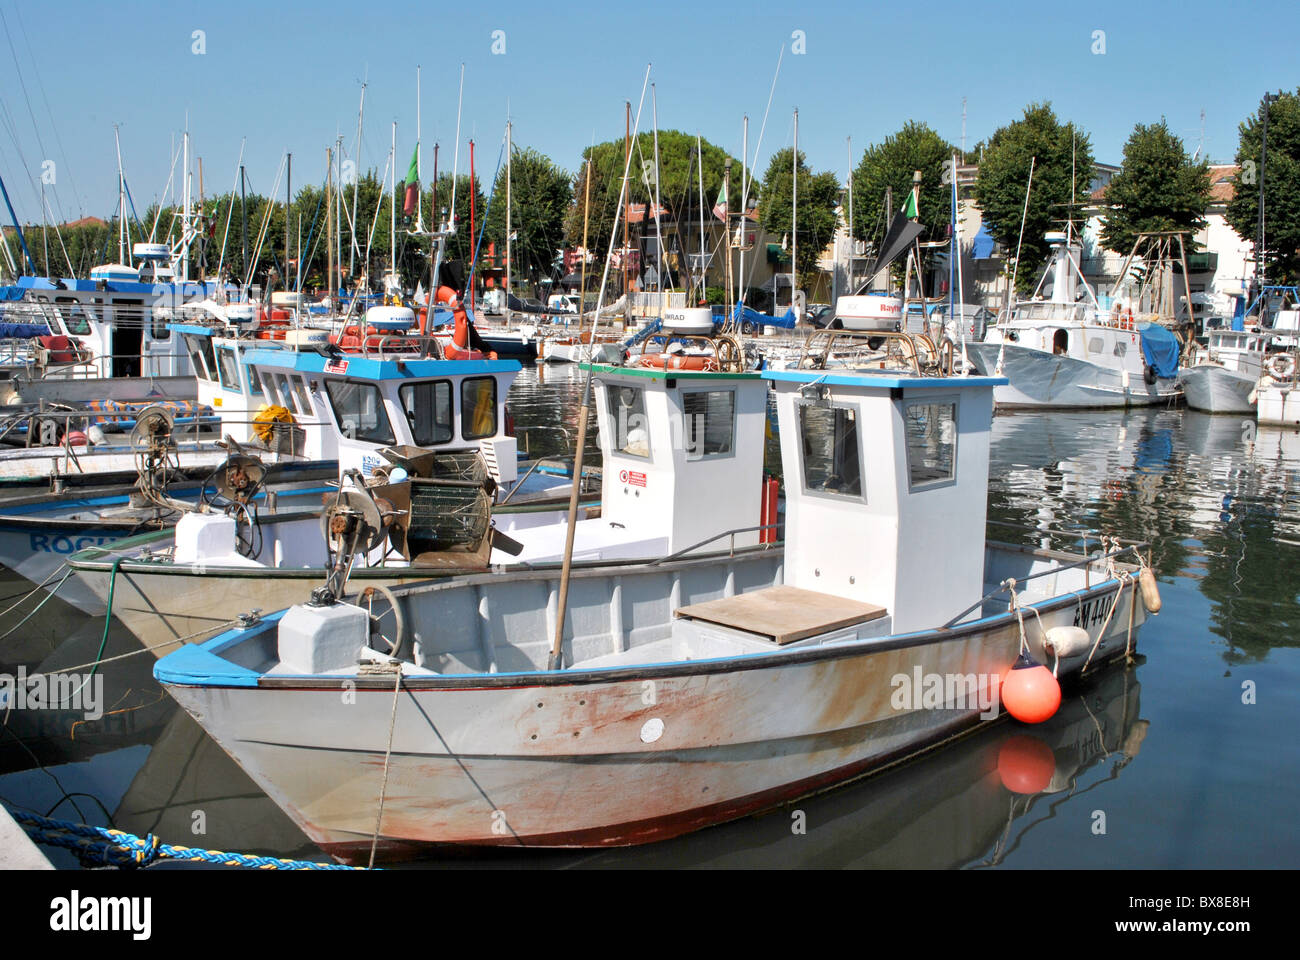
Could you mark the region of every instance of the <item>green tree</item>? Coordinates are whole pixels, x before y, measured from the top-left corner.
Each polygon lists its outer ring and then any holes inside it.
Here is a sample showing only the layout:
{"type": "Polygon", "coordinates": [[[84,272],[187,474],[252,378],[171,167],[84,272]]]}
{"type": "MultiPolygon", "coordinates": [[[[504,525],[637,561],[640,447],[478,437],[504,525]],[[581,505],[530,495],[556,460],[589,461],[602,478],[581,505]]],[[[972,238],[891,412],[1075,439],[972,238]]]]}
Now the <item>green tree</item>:
{"type": "Polygon", "coordinates": [[[951,215],[951,180],[947,178],[948,167],[956,150],[926,124],[908,121],[901,130],[866,148],[853,175],[854,237],[865,240],[879,239],[887,227],[885,220],[886,191],[891,190],[894,213],[901,209],[913,185],[914,171],[920,171],[922,176],[918,212],[931,237],[944,237],[951,215]]]}
{"type": "MultiPolygon", "coordinates": [[[[1265,211],[1264,275],[1267,282],[1293,284],[1300,282],[1300,88],[1294,93],[1285,93],[1269,106],[1267,154],[1262,167],[1265,211]]],[[[1241,124],[1235,161],[1241,168],[1232,200],[1227,204],[1226,219],[1240,237],[1253,243],[1257,242],[1263,124],[1263,105],[1260,110],[1241,124]]]]}
{"type": "MultiPolygon", "coordinates": [[[[795,265],[801,287],[805,289],[812,287],[817,262],[832,239],[838,223],[837,209],[842,189],[836,174],[828,172],[814,174],[808,166],[804,154],[800,151],[798,158],[797,261],[795,265]]],[[[784,148],[773,155],[762,181],[759,203],[760,222],[766,231],[773,235],[790,233],[795,220],[794,193],[793,148],[784,148]]]]}
{"type": "MultiPolygon", "coordinates": [[[[739,210],[741,163],[707,140],[702,140],[698,151],[696,136],[679,131],[659,131],[658,185],[660,202],[670,213],[669,232],[673,231],[677,223],[695,223],[700,215],[700,168],[703,172],[704,211],[707,223],[723,182],[726,160],[732,159],[730,209],[739,210]],[[698,163],[697,152],[703,153],[703,163],[698,163]]],[[[589,249],[602,261],[607,252],[618,206],[625,161],[625,141],[621,138],[584,149],[573,187],[574,201],[565,224],[564,242],[571,247],[582,244],[588,162],[591,158],[590,218],[587,227],[589,249]]],[[[647,203],[654,198],[654,135],[644,132],[632,140],[628,190],[628,203],[647,203]]],[[[648,218],[641,229],[653,229],[653,220],[648,218]]]]}
{"type": "Polygon", "coordinates": [[[1049,103],[1028,105],[1023,118],[997,130],[986,146],[975,184],[975,197],[992,237],[1015,255],[1024,214],[1023,241],[1017,273],[1017,286],[1022,290],[1032,290],[1050,249],[1044,234],[1063,229],[1072,201],[1086,202],[1093,173],[1093,159],[1088,135],[1069,123],[1061,125],[1049,103]],[[1025,195],[1032,160],[1033,182],[1025,215],[1025,195]]]}
{"type": "MultiPolygon", "coordinates": [[[[1105,194],[1106,211],[1101,238],[1103,245],[1114,252],[1128,254],[1139,234],[1144,232],[1185,231],[1192,236],[1205,224],[1204,214],[1210,202],[1208,166],[1205,162],[1193,163],[1181,140],[1172,133],[1163,118],[1159,123],[1149,125],[1137,124],[1125,146],[1122,170],[1110,181],[1105,194]]],[[[1184,239],[1190,253],[1193,247],[1190,236],[1184,239]]]]}
{"type": "MultiPolygon", "coordinates": [[[[547,157],[532,148],[515,148],[510,171],[510,226],[515,236],[511,248],[513,277],[530,277],[534,282],[549,274],[556,250],[563,245],[566,219],[572,199],[572,177],[547,157]]],[[[494,184],[491,205],[487,218],[487,239],[496,243],[499,257],[504,258],[506,238],[507,171],[504,164],[494,184]]]]}

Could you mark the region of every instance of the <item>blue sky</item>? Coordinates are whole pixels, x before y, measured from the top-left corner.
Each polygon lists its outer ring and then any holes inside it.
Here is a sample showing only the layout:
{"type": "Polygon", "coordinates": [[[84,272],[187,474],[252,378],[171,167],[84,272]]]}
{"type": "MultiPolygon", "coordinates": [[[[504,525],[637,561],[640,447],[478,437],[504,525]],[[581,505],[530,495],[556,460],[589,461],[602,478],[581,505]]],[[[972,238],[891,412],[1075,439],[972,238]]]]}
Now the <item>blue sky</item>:
{"type": "MultiPolygon", "coordinates": [[[[362,80],[368,81],[360,168],[383,167],[397,120],[399,168],[404,173],[416,133],[416,64],[423,65],[422,129],[427,180],[433,141],[441,142],[440,170],[450,166],[456,123],[456,87],[461,61],[466,65],[460,170],[467,170],[466,138],[476,138],[477,171],[487,181],[495,170],[509,108],[516,143],[537,148],[571,171],[586,143],[623,136],[623,101],[637,102],[647,62],[653,65],[660,127],[696,131],[739,156],[743,114],[749,114],[752,161],[778,56],[784,52],[756,168],[792,140],[792,108],[800,109],[799,142],[813,168],[846,176],[850,135],[854,158],[911,119],[924,121],[957,144],[966,97],[968,146],[1019,116],[1028,102],[1044,99],[1090,134],[1097,159],[1118,163],[1132,126],[1164,117],[1193,150],[1201,141],[1201,109],[1209,159],[1231,160],[1240,122],[1266,90],[1295,89],[1300,81],[1294,49],[1300,10],[1294,0],[1265,0],[1245,6],[1202,0],[1073,4],[1043,2],[874,4],[815,1],[716,6],[670,0],[641,5],[619,3],[375,4],[321,0],[310,3],[130,3],[0,0],[0,170],[22,220],[40,220],[40,163],[52,158],[58,179],[49,197],[58,219],[109,215],[117,201],[113,123],[120,125],[124,163],[138,211],[164,192],[173,141],[187,120],[209,194],[231,189],[242,138],[250,185],[269,193],[285,150],[294,153],[294,183],[322,182],[326,147],[341,133],[352,144],[362,80]],[[195,30],[203,30],[204,54],[193,53],[195,30]],[[492,53],[497,30],[504,31],[504,53],[492,53]],[[795,53],[794,32],[801,31],[805,53],[795,53]]],[[[642,129],[651,128],[648,93],[642,129]]]]}

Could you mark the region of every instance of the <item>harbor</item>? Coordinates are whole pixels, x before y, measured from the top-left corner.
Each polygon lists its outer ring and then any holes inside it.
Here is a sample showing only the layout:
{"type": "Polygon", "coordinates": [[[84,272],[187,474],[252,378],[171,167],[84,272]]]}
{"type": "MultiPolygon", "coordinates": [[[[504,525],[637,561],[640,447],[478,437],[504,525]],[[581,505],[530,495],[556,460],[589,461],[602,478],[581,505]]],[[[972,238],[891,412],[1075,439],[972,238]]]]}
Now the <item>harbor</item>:
{"type": "MultiPolygon", "coordinates": [[[[311,74],[313,96],[284,116],[285,77],[206,72],[230,59],[225,32],[194,27],[186,51],[159,54],[177,84],[148,114],[124,101],[87,115],[30,45],[31,17],[0,0],[14,81],[0,93],[0,868],[76,879],[50,904],[50,931],[150,931],[148,886],[173,870],[240,888],[244,870],[362,872],[376,885],[416,871],[945,870],[975,910],[1013,873],[1097,871],[1282,871],[1300,860],[1297,815],[1300,528],[1300,90],[1237,77],[1210,109],[1181,87],[1130,103],[1109,74],[1090,101],[1053,71],[1011,76],[939,79],[829,109],[825,89],[850,56],[823,12],[730,65],[726,83],[672,45],[625,51],[599,89],[562,108],[543,97],[531,51],[550,28],[520,12],[477,55],[367,59],[311,74]],[[90,890],[134,890],[114,927],[90,890]]],[[[1167,893],[1108,881],[1088,929],[1153,908],[1167,893]]],[[[1091,65],[1127,62],[1099,28],[1084,46],[1091,65]]],[[[359,25],[355,46],[383,49],[359,25]]]]}

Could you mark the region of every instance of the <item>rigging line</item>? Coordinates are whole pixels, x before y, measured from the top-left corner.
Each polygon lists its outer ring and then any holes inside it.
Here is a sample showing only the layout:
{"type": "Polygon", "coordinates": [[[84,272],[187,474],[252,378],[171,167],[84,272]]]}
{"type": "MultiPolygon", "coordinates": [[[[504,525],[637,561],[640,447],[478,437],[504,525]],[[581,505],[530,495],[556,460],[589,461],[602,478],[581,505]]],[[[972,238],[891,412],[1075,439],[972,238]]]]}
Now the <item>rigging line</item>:
{"type": "Polygon", "coordinates": [[[81,201],[81,195],[73,174],[58,126],[54,121],[53,113],[49,103],[45,88],[39,72],[38,63],[31,48],[30,35],[27,31],[21,17],[21,8],[15,3],[14,11],[24,38],[36,77],[37,85],[46,108],[48,117],[58,145],[64,166],[67,171],[74,195],[79,217],[84,218],[85,211],[81,201]]]}
{"type": "MultiPolygon", "coordinates": [[[[4,31],[11,53],[12,60],[27,107],[36,139],[42,155],[47,154],[36,120],[22,71],[18,66],[17,54],[13,44],[13,36],[2,8],[0,8],[0,25],[4,26],[4,31]]],[[[33,179],[32,184],[35,190],[35,180],[33,179]]],[[[31,175],[28,169],[29,179],[31,175]]],[[[28,166],[24,163],[24,167],[28,166]]]]}
{"type": "Polygon", "coordinates": [[[752,170],[756,165],[762,142],[784,52],[784,43],[781,44],[778,63],[774,74],[765,111],[758,138],[753,155],[753,161],[749,163],[748,158],[742,158],[742,175],[745,179],[743,187],[741,212],[743,217],[748,198],[748,188],[752,180],[752,176],[746,174],[746,165],[752,170]]]}

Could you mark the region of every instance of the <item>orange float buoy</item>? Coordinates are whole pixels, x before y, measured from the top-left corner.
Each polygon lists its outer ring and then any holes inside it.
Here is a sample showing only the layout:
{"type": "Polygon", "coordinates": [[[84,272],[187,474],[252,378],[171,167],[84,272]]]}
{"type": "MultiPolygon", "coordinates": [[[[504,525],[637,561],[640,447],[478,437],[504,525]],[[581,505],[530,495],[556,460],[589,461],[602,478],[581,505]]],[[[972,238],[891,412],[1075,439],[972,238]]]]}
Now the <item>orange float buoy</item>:
{"type": "Polygon", "coordinates": [[[1004,742],[998,751],[997,769],[1003,785],[1011,792],[1024,795],[1040,793],[1048,787],[1056,771],[1055,757],[1049,746],[1037,737],[1025,734],[1017,734],[1004,742]]]}
{"type": "Polygon", "coordinates": [[[75,430],[68,433],[67,441],[69,446],[80,447],[88,446],[89,442],[86,434],[79,430],[75,430]]]}
{"type": "Polygon", "coordinates": [[[1054,715],[1059,707],[1061,699],[1060,685],[1049,669],[1022,653],[1011,671],[1004,677],[1001,688],[1001,699],[1008,712],[1023,723],[1040,723],[1054,715]]]}

